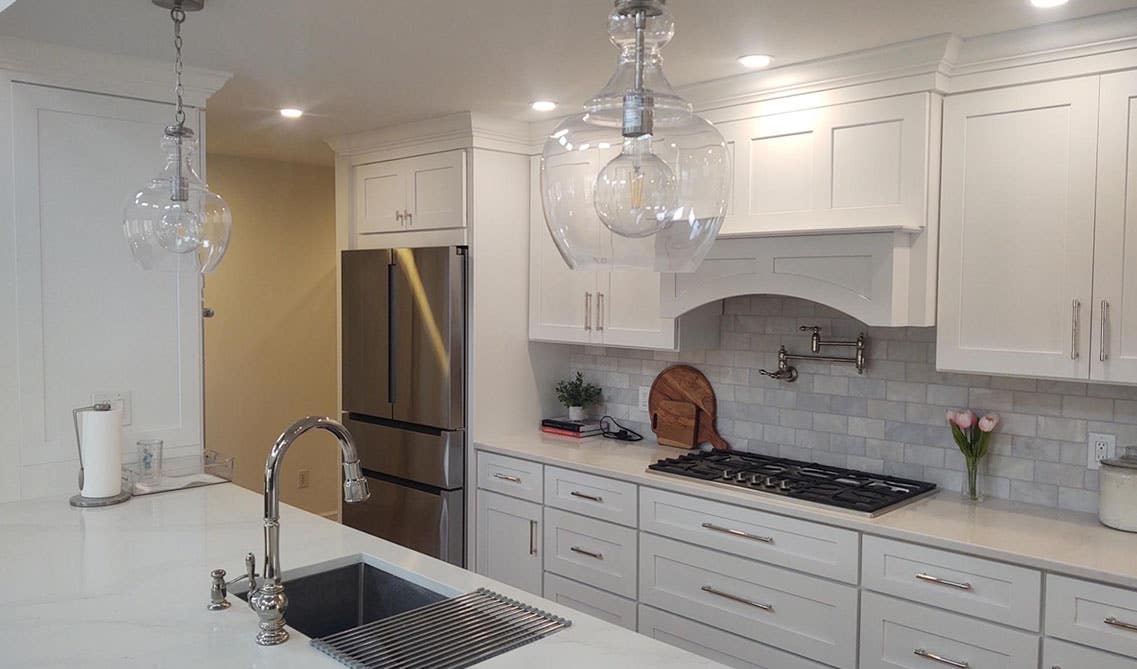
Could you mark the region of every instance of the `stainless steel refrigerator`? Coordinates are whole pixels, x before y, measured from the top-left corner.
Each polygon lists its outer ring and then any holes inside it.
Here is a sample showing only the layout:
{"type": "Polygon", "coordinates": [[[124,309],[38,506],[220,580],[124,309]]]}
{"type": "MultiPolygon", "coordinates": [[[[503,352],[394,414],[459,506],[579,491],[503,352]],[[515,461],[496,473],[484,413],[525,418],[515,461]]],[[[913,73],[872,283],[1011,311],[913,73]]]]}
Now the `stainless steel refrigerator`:
{"type": "Polygon", "coordinates": [[[368,502],[343,506],[344,524],[460,566],[464,566],[466,377],[465,373],[467,262],[465,247],[342,251],[342,405],[344,422],[354,437],[371,492],[368,502]]]}

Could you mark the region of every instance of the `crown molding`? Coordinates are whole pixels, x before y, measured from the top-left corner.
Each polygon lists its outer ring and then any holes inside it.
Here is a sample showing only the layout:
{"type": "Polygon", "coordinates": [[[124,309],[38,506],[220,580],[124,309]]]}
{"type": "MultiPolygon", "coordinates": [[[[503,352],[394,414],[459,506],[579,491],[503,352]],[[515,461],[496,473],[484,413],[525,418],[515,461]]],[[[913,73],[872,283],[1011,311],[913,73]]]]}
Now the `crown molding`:
{"type": "MultiPolygon", "coordinates": [[[[12,80],[147,100],[168,102],[172,99],[173,63],[96,52],[58,45],[10,37],[0,37],[0,70],[6,71],[12,80]]],[[[207,99],[218,90],[232,77],[232,73],[195,67],[186,67],[183,72],[184,97],[187,104],[196,107],[205,107],[207,99]]]]}
{"type": "Polygon", "coordinates": [[[531,142],[529,123],[502,119],[475,112],[466,111],[433,118],[382,127],[378,129],[329,138],[325,140],[337,155],[348,156],[353,164],[392,159],[456,149],[473,148],[528,154],[531,142]]]}

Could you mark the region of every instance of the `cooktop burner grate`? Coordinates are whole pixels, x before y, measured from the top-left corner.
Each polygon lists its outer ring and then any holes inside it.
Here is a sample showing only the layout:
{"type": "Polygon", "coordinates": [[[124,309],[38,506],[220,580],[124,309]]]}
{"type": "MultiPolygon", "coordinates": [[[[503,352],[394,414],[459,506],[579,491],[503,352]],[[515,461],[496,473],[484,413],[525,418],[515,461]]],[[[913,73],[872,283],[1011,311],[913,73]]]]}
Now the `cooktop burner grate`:
{"type": "Polygon", "coordinates": [[[732,453],[694,451],[675,458],[666,458],[649,466],[648,471],[702,480],[732,487],[845,509],[874,516],[930,493],[936,489],[936,484],[827,466],[820,464],[746,453],[732,453]]]}

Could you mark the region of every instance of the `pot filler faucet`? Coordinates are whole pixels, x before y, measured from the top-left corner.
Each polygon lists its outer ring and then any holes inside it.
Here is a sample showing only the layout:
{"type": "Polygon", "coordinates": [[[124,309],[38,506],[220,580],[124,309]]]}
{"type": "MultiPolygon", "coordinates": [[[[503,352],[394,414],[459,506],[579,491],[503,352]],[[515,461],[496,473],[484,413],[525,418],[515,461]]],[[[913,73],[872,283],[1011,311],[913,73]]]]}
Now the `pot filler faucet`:
{"type": "Polygon", "coordinates": [[[344,500],[349,503],[363,502],[369,498],[367,482],[363,475],[353,439],[345,427],[331,418],[310,416],[297,421],[287,428],[276,440],[266,460],[264,484],[264,573],[258,584],[251,553],[247,558],[246,564],[250,583],[249,606],[258,614],[260,630],[255,638],[258,644],[267,646],[280,644],[288,639],[284,616],[287,602],[280,574],[279,533],[279,495],[278,486],[281,462],[290,445],[303,434],[312,429],[322,429],[331,432],[338,440],[342,454],[344,478],[344,500]]]}

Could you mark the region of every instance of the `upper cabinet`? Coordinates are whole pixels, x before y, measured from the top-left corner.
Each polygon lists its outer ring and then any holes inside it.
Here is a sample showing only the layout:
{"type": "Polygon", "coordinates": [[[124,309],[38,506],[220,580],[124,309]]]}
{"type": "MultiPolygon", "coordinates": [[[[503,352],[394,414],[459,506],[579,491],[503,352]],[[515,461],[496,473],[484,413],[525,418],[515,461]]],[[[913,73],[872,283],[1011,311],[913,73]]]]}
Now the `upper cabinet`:
{"type": "MultiPolygon", "coordinates": [[[[661,317],[661,275],[653,272],[637,271],[572,271],[561,256],[546,227],[539,188],[533,187],[531,191],[530,236],[530,277],[529,338],[540,341],[669,350],[694,347],[701,348],[717,345],[721,302],[707,305],[682,316],[671,318],[661,317]]],[[[619,243],[597,219],[594,234],[608,243],[619,243]]],[[[539,184],[539,158],[531,158],[531,184],[539,184]]]]}
{"type": "Polygon", "coordinates": [[[1137,287],[1137,213],[1132,202],[1137,183],[1133,167],[1137,154],[1137,140],[1129,130],[1137,119],[1137,73],[1125,72],[958,95],[945,102],[940,288],[937,363],[939,369],[1114,382],[1137,382],[1137,287]]]}
{"type": "Polygon", "coordinates": [[[353,166],[352,171],[352,187],[353,201],[351,221],[354,235],[363,236],[466,228],[466,152],[461,149],[441,153],[353,166]]]}
{"type": "Polygon", "coordinates": [[[718,125],[732,150],[734,165],[734,188],[728,216],[721,232],[721,237],[899,230],[919,233],[927,224],[930,190],[937,186],[928,179],[937,139],[930,132],[935,125],[931,115],[939,110],[930,93],[916,93],[886,98],[759,115],[753,118],[723,122],[718,125]]]}

